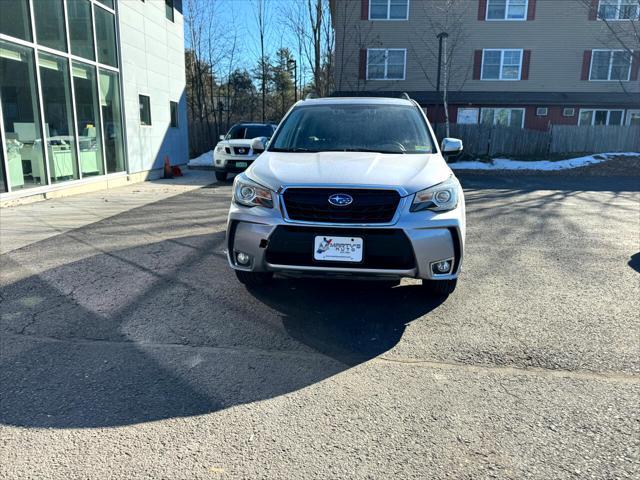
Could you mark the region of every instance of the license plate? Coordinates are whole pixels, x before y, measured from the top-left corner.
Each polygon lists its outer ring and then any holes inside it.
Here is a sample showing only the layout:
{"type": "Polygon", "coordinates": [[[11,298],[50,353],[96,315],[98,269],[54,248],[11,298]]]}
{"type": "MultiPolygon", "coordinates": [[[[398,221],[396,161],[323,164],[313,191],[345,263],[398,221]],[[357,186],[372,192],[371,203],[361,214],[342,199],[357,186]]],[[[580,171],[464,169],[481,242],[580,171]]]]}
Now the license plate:
{"type": "Polygon", "coordinates": [[[318,236],[316,235],[314,245],[314,259],[320,261],[356,262],[361,262],[363,258],[363,239],[355,237],[318,236]]]}
{"type": "Polygon", "coordinates": [[[239,168],[247,167],[248,165],[248,163],[246,162],[236,162],[236,167],[239,168]]]}

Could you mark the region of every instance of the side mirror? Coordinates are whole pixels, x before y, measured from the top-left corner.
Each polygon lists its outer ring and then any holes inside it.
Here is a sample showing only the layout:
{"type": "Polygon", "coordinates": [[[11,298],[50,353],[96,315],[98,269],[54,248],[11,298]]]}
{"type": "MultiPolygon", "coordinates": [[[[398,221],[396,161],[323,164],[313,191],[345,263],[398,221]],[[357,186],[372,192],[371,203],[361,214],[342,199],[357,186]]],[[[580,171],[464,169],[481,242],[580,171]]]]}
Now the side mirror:
{"type": "Polygon", "coordinates": [[[219,140],[223,140],[225,139],[225,135],[220,135],[219,138],[219,140]]]}
{"type": "Polygon", "coordinates": [[[268,137],[257,137],[252,140],[251,145],[251,149],[252,149],[254,153],[262,153],[266,149],[268,141],[268,137]]]}
{"type": "Polygon", "coordinates": [[[453,157],[459,154],[463,151],[463,145],[462,140],[454,138],[443,138],[441,146],[441,150],[444,156],[448,158],[449,157],[453,157]]]}

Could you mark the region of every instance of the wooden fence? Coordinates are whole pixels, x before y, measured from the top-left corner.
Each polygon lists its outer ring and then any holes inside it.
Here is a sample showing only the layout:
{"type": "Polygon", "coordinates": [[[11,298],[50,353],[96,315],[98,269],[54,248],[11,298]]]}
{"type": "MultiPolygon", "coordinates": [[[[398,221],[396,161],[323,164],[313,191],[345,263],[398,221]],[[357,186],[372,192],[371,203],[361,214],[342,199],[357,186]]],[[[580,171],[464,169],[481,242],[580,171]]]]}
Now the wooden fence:
{"type": "MultiPolygon", "coordinates": [[[[450,137],[463,139],[465,155],[476,157],[495,157],[502,156],[543,158],[550,155],[577,153],[623,152],[640,152],[640,126],[588,126],[554,125],[547,131],[529,130],[512,127],[458,124],[450,124],[450,137]]],[[[433,128],[440,142],[445,135],[445,124],[436,124],[433,128]]]]}

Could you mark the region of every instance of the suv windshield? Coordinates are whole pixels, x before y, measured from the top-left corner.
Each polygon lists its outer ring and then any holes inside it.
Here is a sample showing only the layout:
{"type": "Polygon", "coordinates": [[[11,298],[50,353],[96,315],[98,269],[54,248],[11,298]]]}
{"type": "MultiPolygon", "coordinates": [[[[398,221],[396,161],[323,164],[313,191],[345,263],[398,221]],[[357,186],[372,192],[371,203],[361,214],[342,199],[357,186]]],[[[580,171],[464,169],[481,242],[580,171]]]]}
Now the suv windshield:
{"type": "Polygon", "coordinates": [[[273,133],[273,127],[269,125],[234,125],[226,135],[225,140],[236,139],[252,139],[258,137],[271,137],[273,133]]]}
{"type": "Polygon", "coordinates": [[[369,151],[398,154],[417,154],[434,153],[435,149],[425,122],[415,106],[380,104],[328,104],[296,107],[283,123],[269,150],[276,152],[315,152],[338,151],[369,151]]]}

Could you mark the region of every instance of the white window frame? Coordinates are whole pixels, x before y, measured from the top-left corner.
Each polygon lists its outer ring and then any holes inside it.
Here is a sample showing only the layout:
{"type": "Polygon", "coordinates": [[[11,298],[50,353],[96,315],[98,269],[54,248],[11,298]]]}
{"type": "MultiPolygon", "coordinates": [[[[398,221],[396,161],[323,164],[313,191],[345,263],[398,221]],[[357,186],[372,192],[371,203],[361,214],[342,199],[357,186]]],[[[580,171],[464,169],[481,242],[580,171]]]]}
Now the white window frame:
{"type": "Polygon", "coordinates": [[[509,112],[508,119],[509,127],[511,123],[512,112],[515,110],[522,111],[523,115],[522,116],[522,123],[520,128],[524,128],[526,112],[525,108],[500,107],[485,107],[481,109],[479,119],[479,124],[482,125],[483,112],[487,110],[493,110],[493,117],[492,126],[496,126],[495,119],[495,112],[498,110],[508,110],[509,112]]]}
{"type": "Polygon", "coordinates": [[[640,115],[640,109],[628,109],[625,116],[626,117],[625,120],[624,124],[628,126],[631,126],[631,121],[633,113],[634,114],[636,114],[640,115]]]}
{"type": "Polygon", "coordinates": [[[481,70],[480,81],[521,81],[522,75],[522,70],[524,55],[524,49],[483,49],[482,52],[481,70]],[[518,77],[514,79],[506,78],[502,78],[503,74],[504,60],[504,53],[511,51],[520,51],[520,62],[519,66],[518,77]],[[497,51],[501,52],[499,75],[499,78],[489,78],[491,79],[484,78],[484,68],[485,52],[490,52],[493,51],[497,51]]]}
{"type": "Polygon", "coordinates": [[[548,115],[548,107],[537,107],[536,110],[536,116],[543,117],[549,116],[548,115]]]}
{"type": "Polygon", "coordinates": [[[629,56],[629,64],[628,75],[626,79],[611,79],[611,74],[613,66],[613,56],[614,52],[628,52],[623,49],[591,49],[591,58],[589,74],[589,81],[594,82],[626,82],[630,81],[633,61],[633,52],[632,50],[629,56]],[[607,79],[592,79],[592,73],[594,62],[595,52],[609,52],[609,67],[608,72],[607,79]]]}
{"type": "Polygon", "coordinates": [[[480,118],[480,110],[479,108],[469,107],[459,107],[457,112],[457,116],[456,123],[461,124],[475,124],[475,125],[479,124],[480,118]],[[473,122],[460,122],[461,118],[461,112],[464,112],[463,111],[468,113],[472,111],[475,115],[474,117],[475,121],[473,122]]]}
{"type": "Polygon", "coordinates": [[[526,0],[524,14],[524,18],[508,18],[508,13],[510,5],[512,0],[505,0],[505,18],[488,18],[489,10],[489,4],[492,0],[488,0],[486,6],[485,17],[485,21],[527,21],[529,0],[526,0]]]}
{"type": "Polygon", "coordinates": [[[591,126],[595,126],[595,112],[603,111],[607,112],[606,126],[610,125],[610,116],[612,112],[621,112],[622,116],[620,125],[625,125],[625,111],[622,109],[616,109],[594,108],[588,108],[586,109],[580,109],[578,116],[578,125],[580,125],[580,119],[583,112],[593,112],[592,120],[591,122],[591,126]]]}
{"type": "Polygon", "coordinates": [[[373,48],[371,49],[367,49],[366,68],[366,74],[365,76],[366,80],[379,81],[402,81],[406,79],[407,55],[407,49],[399,48],[373,48]],[[369,54],[373,51],[385,51],[385,67],[384,78],[369,78],[369,54]],[[403,74],[402,78],[387,78],[388,70],[388,51],[402,51],[404,55],[403,62],[403,74]]]}
{"type": "Polygon", "coordinates": [[[597,19],[601,21],[632,21],[640,19],[640,4],[636,4],[636,16],[633,18],[619,18],[620,16],[622,4],[624,0],[617,0],[616,18],[603,18],[600,14],[603,0],[599,0],[597,8],[597,19]]]}
{"type": "Polygon", "coordinates": [[[369,1],[368,12],[368,21],[406,21],[409,19],[410,1],[411,0],[407,0],[407,4],[406,17],[404,18],[390,18],[391,0],[387,0],[387,11],[386,18],[371,18],[371,8],[373,2],[369,1]]]}
{"type": "Polygon", "coordinates": [[[563,110],[562,115],[567,118],[574,117],[575,115],[575,108],[571,107],[564,107],[563,110]],[[568,111],[571,111],[571,114],[568,114],[568,111]]]}

